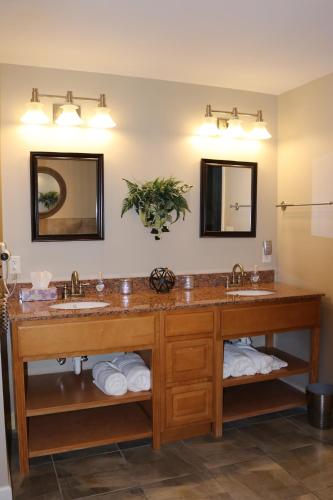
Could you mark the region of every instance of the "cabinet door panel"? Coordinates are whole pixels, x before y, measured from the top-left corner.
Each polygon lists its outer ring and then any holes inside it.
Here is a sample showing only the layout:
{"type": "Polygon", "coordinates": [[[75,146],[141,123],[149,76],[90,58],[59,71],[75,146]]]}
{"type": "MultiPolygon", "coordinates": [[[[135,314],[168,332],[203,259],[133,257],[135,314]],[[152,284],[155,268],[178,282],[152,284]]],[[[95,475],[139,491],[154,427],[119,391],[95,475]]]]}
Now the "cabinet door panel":
{"type": "Polygon", "coordinates": [[[276,331],[276,332],[290,329],[311,327],[319,324],[319,320],[320,310],[318,301],[304,301],[304,302],[264,305],[246,307],[236,306],[232,308],[222,308],[222,314],[221,323],[223,336],[234,336],[238,335],[242,336],[253,333],[276,331]]]}
{"type": "Polygon", "coordinates": [[[165,316],[165,333],[167,337],[170,337],[178,335],[197,334],[212,334],[214,330],[214,314],[212,310],[205,310],[207,311],[179,313],[170,313],[165,316]]]}
{"type": "Polygon", "coordinates": [[[212,420],[212,409],[213,405],[212,398],[212,383],[208,382],[204,382],[200,383],[174,387],[167,389],[166,396],[166,428],[170,427],[199,422],[206,422],[212,420]]]}
{"type": "Polygon", "coordinates": [[[141,316],[85,321],[80,320],[64,321],[32,322],[18,326],[19,357],[26,359],[30,358],[41,359],[63,354],[68,355],[78,353],[100,352],[109,349],[113,350],[151,345],[154,343],[155,323],[156,319],[154,315],[141,316]]]}
{"type": "Polygon", "coordinates": [[[207,338],[203,339],[197,339],[173,342],[167,343],[166,357],[167,379],[167,383],[172,383],[211,377],[213,372],[213,342],[211,338],[207,338]]]}

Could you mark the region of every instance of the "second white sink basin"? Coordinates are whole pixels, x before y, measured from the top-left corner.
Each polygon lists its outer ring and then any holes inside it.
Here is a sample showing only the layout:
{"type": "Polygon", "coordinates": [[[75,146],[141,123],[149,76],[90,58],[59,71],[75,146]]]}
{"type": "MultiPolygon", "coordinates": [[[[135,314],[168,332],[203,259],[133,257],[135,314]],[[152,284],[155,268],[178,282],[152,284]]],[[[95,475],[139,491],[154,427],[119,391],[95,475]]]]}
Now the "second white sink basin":
{"type": "Polygon", "coordinates": [[[83,301],[79,302],[70,302],[58,304],[56,304],[49,306],[50,308],[55,309],[71,310],[84,309],[101,308],[105,307],[109,305],[109,303],[97,301],[83,301]]]}
{"type": "Polygon", "coordinates": [[[273,294],[276,292],[272,291],[255,289],[249,289],[247,290],[235,290],[226,292],[226,295],[237,296],[260,296],[273,294]]]}

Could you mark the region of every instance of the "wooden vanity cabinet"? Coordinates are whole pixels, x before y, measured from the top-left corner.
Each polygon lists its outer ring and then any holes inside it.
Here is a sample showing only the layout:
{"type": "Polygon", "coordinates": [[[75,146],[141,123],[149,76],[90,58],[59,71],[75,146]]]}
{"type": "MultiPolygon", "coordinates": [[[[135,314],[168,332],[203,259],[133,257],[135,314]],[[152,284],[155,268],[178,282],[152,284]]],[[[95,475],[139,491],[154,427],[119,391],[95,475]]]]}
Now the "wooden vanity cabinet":
{"type": "Polygon", "coordinates": [[[279,379],[298,374],[309,373],[310,382],[316,382],[318,375],[320,320],[320,295],[307,298],[273,302],[263,301],[225,304],[212,307],[207,306],[152,313],[131,314],[43,321],[12,321],[13,363],[15,386],[17,429],[19,441],[20,467],[22,473],[28,473],[30,457],[146,437],[151,437],[155,448],[166,442],[211,433],[217,437],[222,435],[223,422],[304,405],[306,395],[279,379]],[[32,376],[26,376],[26,365],[28,361],[115,352],[113,351],[140,351],[152,372],[152,390],[116,397],[106,396],[93,385],[90,370],[76,377],[72,372],[32,376]],[[224,342],[231,339],[265,334],[266,342],[262,349],[288,362],[288,367],[267,374],[222,379],[224,342]],[[308,362],[274,348],[274,335],[286,333],[293,330],[311,330],[311,357],[308,362]]]}
{"type": "Polygon", "coordinates": [[[21,473],[26,474],[29,470],[29,458],[55,453],[125,441],[150,437],[155,448],[160,447],[160,437],[159,340],[159,314],[122,315],[124,316],[93,318],[79,318],[43,321],[12,321],[13,364],[15,385],[16,415],[21,473]],[[116,351],[139,351],[152,371],[152,391],[130,392],[122,396],[108,396],[97,389],[93,383],[91,370],[84,371],[79,375],[69,372],[27,376],[27,363],[36,360],[82,355],[107,354],[116,351]]]}

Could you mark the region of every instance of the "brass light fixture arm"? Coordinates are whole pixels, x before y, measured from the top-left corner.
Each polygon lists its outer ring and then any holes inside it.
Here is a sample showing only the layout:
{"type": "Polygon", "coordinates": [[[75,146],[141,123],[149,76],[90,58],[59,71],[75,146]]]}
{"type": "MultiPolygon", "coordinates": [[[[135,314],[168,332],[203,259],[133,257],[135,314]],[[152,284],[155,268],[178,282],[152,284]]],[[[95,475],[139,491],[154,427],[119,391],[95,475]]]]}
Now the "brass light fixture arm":
{"type": "Polygon", "coordinates": [[[106,105],[106,101],[105,94],[100,94],[99,98],[86,97],[82,96],[74,96],[73,92],[69,91],[64,95],[52,94],[40,93],[37,88],[33,88],[32,91],[32,96],[31,101],[34,102],[39,102],[39,97],[50,98],[63,99],[67,101],[68,102],[72,103],[74,99],[77,100],[81,100],[98,102],[100,106],[105,107],[106,105]]]}

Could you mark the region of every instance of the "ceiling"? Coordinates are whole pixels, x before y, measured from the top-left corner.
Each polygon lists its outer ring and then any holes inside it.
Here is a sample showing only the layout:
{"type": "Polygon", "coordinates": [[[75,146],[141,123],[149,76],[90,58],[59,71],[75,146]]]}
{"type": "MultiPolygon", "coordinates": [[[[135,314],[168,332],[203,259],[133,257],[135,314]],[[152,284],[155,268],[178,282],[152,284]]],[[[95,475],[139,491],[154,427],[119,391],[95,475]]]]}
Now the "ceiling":
{"type": "Polygon", "coordinates": [[[91,0],[0,0],[0,62],[118,74],[224,87],[278,94],[329,73],[333,71],[333,0],[91,0]]]}

